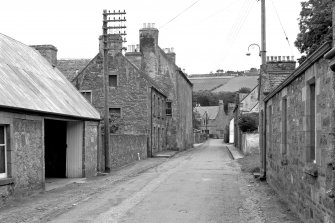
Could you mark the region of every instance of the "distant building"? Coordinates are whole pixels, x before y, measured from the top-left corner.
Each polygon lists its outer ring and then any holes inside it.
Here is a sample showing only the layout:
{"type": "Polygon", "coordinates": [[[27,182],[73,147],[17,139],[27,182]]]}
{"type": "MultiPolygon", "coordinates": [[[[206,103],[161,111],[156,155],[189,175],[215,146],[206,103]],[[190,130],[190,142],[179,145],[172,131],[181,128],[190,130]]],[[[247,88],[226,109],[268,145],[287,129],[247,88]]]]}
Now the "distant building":
{"type": "Polygon", "coordinates": [[[100,115],[85,99],[56,67],[57,63],[57,49],[51,45],[41,45],[29,47],[7,36],[0,34],[0,89],[2,96],[0,100],[0,206],[13,195],[28,194],[45,188],[46,178],[67,178],[96,176],[97,170],[98,138],[100,115]]]}
{"type": "Polygon", "coordinates": [[[229,124],[232,117],[233,112],[235,105],[236,104],[230,103],[227,105],[228,112],[227,110],[225,111],[224,105],[222,100],[219,101],[219,106],[199,106],[194,108],[194,110],[195,114],[199,116],[197,117],[201,124],[200,129],[203,133],[209,134],[209,136],[216,138],[228,139],[229,137],[229,124]]]}

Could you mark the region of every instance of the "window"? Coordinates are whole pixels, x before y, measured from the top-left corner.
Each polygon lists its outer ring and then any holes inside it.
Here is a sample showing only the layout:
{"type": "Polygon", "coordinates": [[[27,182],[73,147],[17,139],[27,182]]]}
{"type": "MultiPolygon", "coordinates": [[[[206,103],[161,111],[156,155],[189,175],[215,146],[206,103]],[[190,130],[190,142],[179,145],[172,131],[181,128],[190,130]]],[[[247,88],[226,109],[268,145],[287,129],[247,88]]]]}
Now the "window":
{"type": "Polygon", "coordinates": [[[109,113],[110,129],[110,133],[116,133],[119,129],[122,124],[121,115],[121,108],[109,108],[109,113]]]}
{"type": "Polygon", "coordinates": [[[0,178],[6,178],[7,176],[7,156],[6,135],[5,126],[0,126],[0,178]]]}
{"type": "Polygon", "coordinates": [[[117,75],[109,75],[109,87],[117,87],[117,75]]]}
{"type": "Polygon", "coordinates": [[[160,117],[161,117],[161,101],[158,97],[158,101],[157,112],[157,116],[160,117]]]}
{"type": "Polygon", "coordinates": [[[269,125],[268,134],[268,139],[269,145],[268,147],[269,155],[273,155],[271,154],[272,146],[272,107],[271,104],[268,108],[268,127],[269,125]]]}
{"type": "Polygon", "coordinates": [[[156,114],[156,95],[154,95],[153,98],[153,103],[152,101],[153,105],[153,116],[157,115],[156,114]]]}
{"type": "Polygon", "coordinates": [[[283,145],[282,149],[282,153],[283,155],[287,153],[287,98],[283,98],[282,103],[282,143],[283,145]]]}
{"type": "Polygon", "coordinates": [[[88,101],[91,103],[92,103],[92,91],[80,91],[81,93],[86,99],[88,101]]]}
{"type": "Polygon", "coordinates": [[[316,159],[315,152],[316,152],[315,147],[315,139],[316,135],[315,120],[316,113],[315,111],[316,107],[315,92],[315,82],[309,85],[309,91],[310,95],[309,100],[310,104],[309,105],[310,114],[309,118],[310,124],[310,148],[308,160],[310,162],[316,163],[316,159]]]}
{"type": "Polygon", "coordinates": [[[166,102],[166,114],[167,116],[171,116],[172,114],[172,102],[166,102]]]}

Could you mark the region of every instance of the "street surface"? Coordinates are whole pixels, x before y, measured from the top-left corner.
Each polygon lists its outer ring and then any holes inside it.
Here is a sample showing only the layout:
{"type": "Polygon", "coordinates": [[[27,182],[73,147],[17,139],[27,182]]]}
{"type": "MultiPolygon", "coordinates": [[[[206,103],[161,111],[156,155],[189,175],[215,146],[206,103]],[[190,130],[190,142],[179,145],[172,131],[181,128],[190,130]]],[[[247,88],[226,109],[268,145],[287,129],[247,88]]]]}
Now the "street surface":
{"type": "Polygon", "coordinates": [[[250,185],[253,179],[241,172],[239,164],[232,157],[226,146],[222,144],[222,140],[210,140],[198,148],[183,152],[169,159],[148,159],[136,168],[128,167],[129,171],[136,171],[127,177],[122,177],[116,173],[115,179],[119,176],[121,180],[115,181],[109,180],[114,176],[109,176],[95,182],[89,182],[81,187],[64,189],[64,193],[55,191],[53,195],[45,194],[51,198],[47,201],[41,197],[37,197],[31,204],[30,209],[25,208],[29,203],[19,205],[0,211],[0,222],[105,222],[132,223],[139,222],[152,223],[179,222],[183,223],[230,222],[236,223],[243,222],[259,223],[264,222],[300,222],[292,214],[288,213],[284,205],[273,198],[277,195],[260,194],[251,188],[258,184],[250,185]],[[271,202],[271,209],[263,208],[271,202]],[[266,202],[262,208],[262,199],[266,199],[266,202]],[[22,215],[18,220],[16,214],[22,215]],[[75,191],[77,190],[81,191],[78,195],[75,191]],[[56,198],[58,194],[61,198],[56,198]]]}

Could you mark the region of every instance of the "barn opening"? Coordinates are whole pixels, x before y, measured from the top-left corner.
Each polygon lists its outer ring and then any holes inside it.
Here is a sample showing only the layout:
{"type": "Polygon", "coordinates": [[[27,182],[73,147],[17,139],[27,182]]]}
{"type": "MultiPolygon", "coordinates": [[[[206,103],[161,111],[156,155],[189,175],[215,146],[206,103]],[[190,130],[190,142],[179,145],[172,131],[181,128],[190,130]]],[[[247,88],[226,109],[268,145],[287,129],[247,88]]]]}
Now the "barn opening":
{"type": "Polygon", "coordinates": [[[45,130],[45,178],[78,178],[83,177],[84,173],[83,172],[82,160],[83,154],[83,122],[79,121],[72,121],[56,120],[46,119],[44,128],[45,130]]]}
{"type": "Polygon", "coordinates": [[[65,121],[53,120],[45,120],[45,128],[44,126],[45,132],[45,178],[66,178],[66,162],[67,142],[66,144],[67,136],[67,124],[65,121]]]}

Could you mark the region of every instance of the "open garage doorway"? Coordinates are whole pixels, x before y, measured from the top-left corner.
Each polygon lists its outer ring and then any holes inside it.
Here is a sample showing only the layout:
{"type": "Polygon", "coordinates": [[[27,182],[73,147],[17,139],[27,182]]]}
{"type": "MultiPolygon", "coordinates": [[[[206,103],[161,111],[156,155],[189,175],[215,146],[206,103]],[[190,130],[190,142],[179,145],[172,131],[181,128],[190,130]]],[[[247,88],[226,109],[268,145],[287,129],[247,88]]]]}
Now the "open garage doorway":
{"type": "Polygon", "coordinates": [[[45,124],[44,128],[45,132],[45,178],[66,178],[66,163],[67,141],[66,143],[67,137],[67,122],[63,121],[55,120],[45,120],[45,124]]]}
{"type": "Polygon", "coordinates": [[[83,122],[79,121],[69,121],[57,120],[45,119],[45,123],[44,128],[45,132],[45,178],[78,178],[83,177],[83,168],[82,164],[83,152],[83,122]]]}

